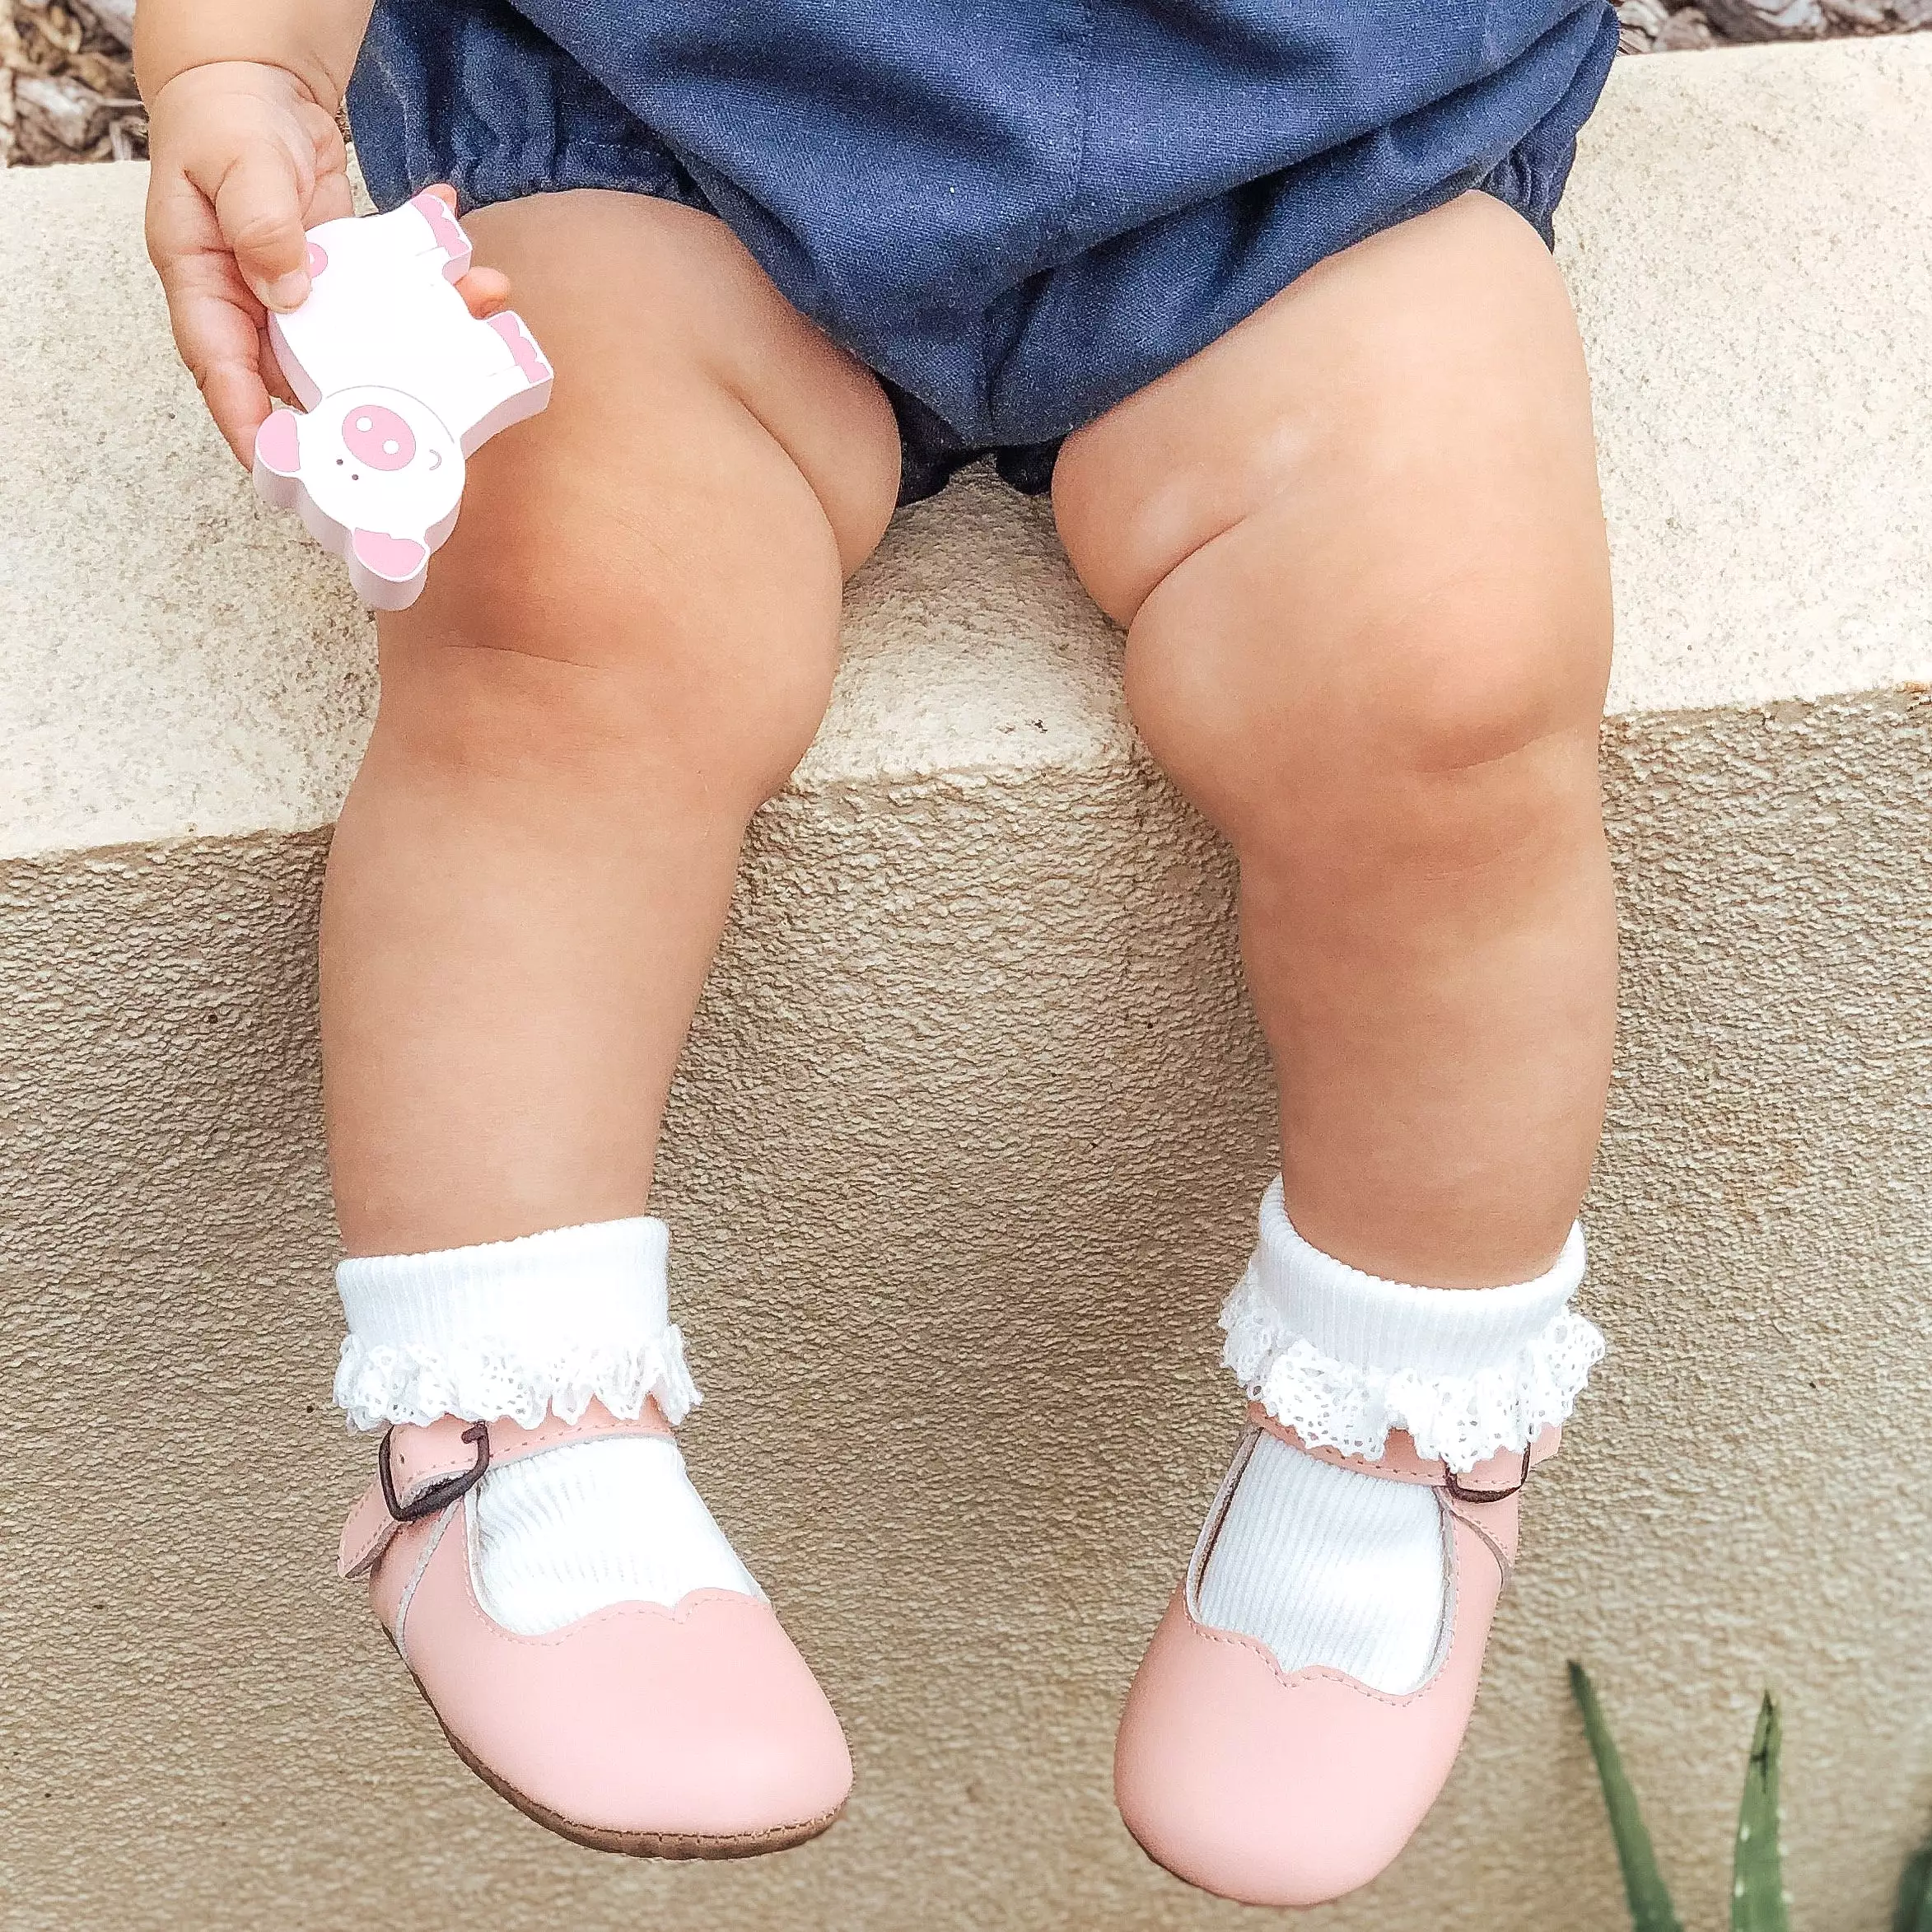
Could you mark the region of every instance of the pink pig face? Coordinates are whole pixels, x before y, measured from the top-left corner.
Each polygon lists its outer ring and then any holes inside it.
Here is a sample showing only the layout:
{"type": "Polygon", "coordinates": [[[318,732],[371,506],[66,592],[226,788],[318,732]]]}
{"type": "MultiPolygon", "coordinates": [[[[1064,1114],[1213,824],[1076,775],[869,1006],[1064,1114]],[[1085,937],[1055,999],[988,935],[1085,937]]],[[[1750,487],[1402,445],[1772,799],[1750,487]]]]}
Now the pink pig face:
{"type": "MultiPolygon", "coordinates": [[[[292,430],[301,483],[317,511],[345,532],[434,549],[447,536],[464,488],[464,463],[460,446],[441,421],[422,404],[400,391],[367,386],[324,395],[313,409],[276,428],[285,442],[292,430]]],[[[282,470],[287,455],[278,450],[271,455],[272,467],[282,470]]]]}

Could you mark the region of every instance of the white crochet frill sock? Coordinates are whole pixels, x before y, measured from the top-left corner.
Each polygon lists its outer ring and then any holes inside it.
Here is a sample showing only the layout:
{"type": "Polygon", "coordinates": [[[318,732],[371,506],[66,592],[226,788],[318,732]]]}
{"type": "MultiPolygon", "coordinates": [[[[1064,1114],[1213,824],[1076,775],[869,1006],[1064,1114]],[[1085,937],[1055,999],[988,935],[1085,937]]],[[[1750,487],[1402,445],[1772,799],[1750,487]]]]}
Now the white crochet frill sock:
{"type": "MultiPolygon", "coordinates": [[[[668,1228],[656,1218],[632,1217],[436,1253],[343,1260],[336,1274],[348,1328],[334,1392],[352,1429],[428,1423],[444,1415],[537,1426],[548,1412],[574,1422],[595,1398],[614,1415],[632,1420],[652,1398],[674,1426],[700,1400],[684,1364],[681,1335],[668,1319],[668,1228]]],[[[492,1470],[473,1492],[471,1565],[479,1603],[498,1622],[522,1635],[542,1635],[618,1602],[674,1604],[693,1589],[762,1594],[690,1483],[674,1440],[627,1436],[570,1442],[492,1470]]]]}
{"type": "MultiPolygon", "coordinates": [[[[1395,1283],[1365,1274],[1314,1248],[1289,1223],[1279,1179],[1263,1197],[1258,1245],[1224,1311],[1225,1360],[1254,1399],[1309,1444],[1374,1460],[1384,1454],[1391,1430],[1407,1430],[1419,1453],[1464,1473],[1500,1449],[1523,1450],[1545,1427],[1564,1421],[1605,1345],[1597,1328],[1568,1306],[1585,1270],[1583,1232],[1574,1228],[1555,1267],[1533,1281],[1485,1290],[1446,1290],[1395,1283]]],[[[1416,1690],[1431,1672],[1448,1608],[1444,1527],[1437,1491],[1336,1468],[1262,1432],[1245,1441],[1210,1522],[1212,1539],[1199,1580],[1197,1612],[1206,1624],[1244,1633],[1267,1645],[1285,1672],[1326,1665],[1392,1696],[1416,1690]]]]}

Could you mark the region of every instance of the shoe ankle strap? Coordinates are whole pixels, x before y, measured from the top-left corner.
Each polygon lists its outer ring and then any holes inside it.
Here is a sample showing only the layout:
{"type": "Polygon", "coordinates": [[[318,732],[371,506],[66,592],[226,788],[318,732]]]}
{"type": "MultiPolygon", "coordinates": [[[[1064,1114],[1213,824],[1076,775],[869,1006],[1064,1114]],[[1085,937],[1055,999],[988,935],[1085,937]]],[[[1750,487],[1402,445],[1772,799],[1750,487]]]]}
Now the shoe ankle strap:
{"type": "Polygon", "coordinates": [[[1533,1469],[1557,1454],[1562,1434],[1560,1426],[1551,1425],[1538,1433],[1524,1449],[1501,1449],[1465,1472],[1454,1471],[1440,1458],[1421,1457],[1407,1431],[1390,1430],[1383,1456],[1372,1459],[1306,1441],[1293,1427],[1269,1415],[1259,1403],[1250,1404],[1250,1422],[1313,1458],[1384,1479],[1440,1488],[1460,1502],[1478,1504],[1500,1502],[1514,1496],[1524,1486],[1533,1469]]]}
{"type": "Polygon", "coordinates": [[[618,1418],[594,1400],[578,1421],[568,1423],[549,1413],[534,1428],[526,1429],[507,1416],[486,1425],[448,1416],[425,1426],[399,1424],[385,1432],[378,1446],[378,1475],[353,1509],[343,1528],[338,1551],[338,1573],[345,1580],[366,1576],[405,1524],[439,1512],[460,1499],[491,1468],[525,1458],[563,1444],[596,1437],[671,1437],[673,1431],[652,1399],[636,1419],[618,1418]]]}

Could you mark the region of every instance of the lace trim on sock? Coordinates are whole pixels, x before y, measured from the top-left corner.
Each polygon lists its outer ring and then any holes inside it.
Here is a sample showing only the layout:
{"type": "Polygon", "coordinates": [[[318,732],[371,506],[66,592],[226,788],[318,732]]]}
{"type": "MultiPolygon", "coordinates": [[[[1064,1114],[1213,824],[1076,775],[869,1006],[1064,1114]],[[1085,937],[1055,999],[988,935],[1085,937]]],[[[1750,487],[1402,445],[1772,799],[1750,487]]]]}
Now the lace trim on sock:
{"type": "Polygon", "coordinates": [[[352,1335],[344,1340],[333,1392],[352,1430],[376,1430],[390,1423],[427,1424],[445,1415],[487,1421],[509,1416],[526,1429],[538,1426],[547,1411],[574,1423],[595,1398],[616,1416],[633,1420],[653,1396],[671,1425],[677,1425],[702,1398],[685,1364],[681,1332],[670,1324],[648,1343],[631,1346],[579,1347],[539,1360],[515,1346],[484,1338],[453,1348],[437,1349],[367,1344],[352,1335]]]}
{"type": "Polygon", "coordinates": [[[1566,1421],[1590,1371],[1605,1353],[1605,1337],[1589,1320],[1565,1306],[1508,1361],[1467,1374],[1451,1375],[1360,1366],[1326,1355],[1295,1331],[1265,1292],[1252,1263],[1224,1306],[1220,1319],[1226,1337],[1222,1359],[1254,1401],[1312,1444],[1374,1460],[1384,1455],[1391,1430],[1407,1430],[1421,1457],[1441,1458],[1452,1470],[1464,1472],[1500,1450],[1522,1450],[1546,1427],[1566,1421]]]}

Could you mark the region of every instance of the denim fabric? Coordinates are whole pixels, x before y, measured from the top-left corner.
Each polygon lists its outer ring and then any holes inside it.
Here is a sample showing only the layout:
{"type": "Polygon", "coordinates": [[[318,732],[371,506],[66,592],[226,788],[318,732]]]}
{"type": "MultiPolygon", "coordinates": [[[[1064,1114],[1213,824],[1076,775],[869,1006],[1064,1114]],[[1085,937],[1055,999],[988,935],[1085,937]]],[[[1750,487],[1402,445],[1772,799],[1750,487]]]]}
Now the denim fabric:
{"type": "Polygon", "coordinates": [[[436,180],[451,180],[466,208],[540,192],[590,186],[660,194],[717,214],[732,227],[793,304],[886,380],[907,447],[906,501],[988,450],[1020,488],[1044,488],[1058,439],[1196,352],[1328,254],[1472,188],[1516,207],[1547,239],[1580,129],[1602,90],[1617,38],[1610,0],[378,0],[348,99],[359,156],[375,198],[386,208],[436,180]]]}

